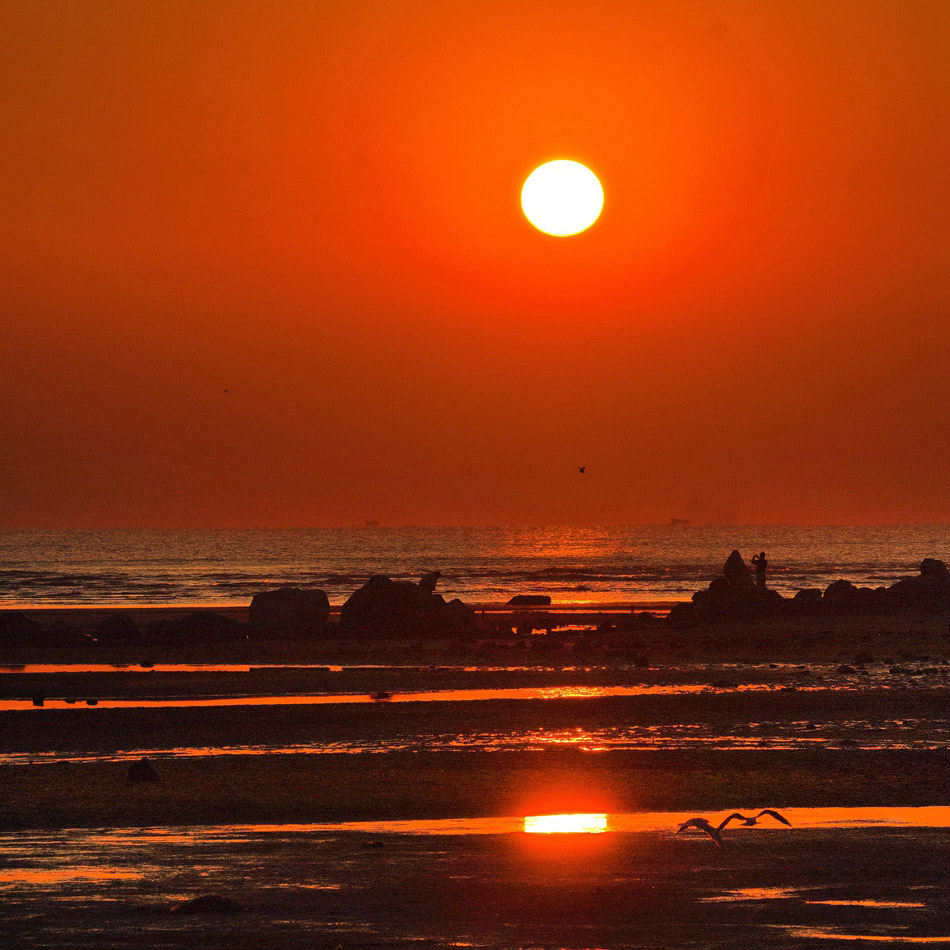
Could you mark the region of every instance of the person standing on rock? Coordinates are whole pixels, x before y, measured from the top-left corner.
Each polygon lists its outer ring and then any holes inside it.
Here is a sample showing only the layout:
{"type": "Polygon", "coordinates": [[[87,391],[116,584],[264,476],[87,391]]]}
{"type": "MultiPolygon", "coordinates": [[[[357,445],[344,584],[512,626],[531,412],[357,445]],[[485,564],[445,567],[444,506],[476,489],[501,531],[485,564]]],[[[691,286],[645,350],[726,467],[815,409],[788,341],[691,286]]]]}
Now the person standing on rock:
{"type": "Polygon", "coordinates": [[[766,590],[766,573],[768,564],[764,550],[757,555],[754,555],[751,560],[756,572],[756,587],[760,590],[766,590]]]}

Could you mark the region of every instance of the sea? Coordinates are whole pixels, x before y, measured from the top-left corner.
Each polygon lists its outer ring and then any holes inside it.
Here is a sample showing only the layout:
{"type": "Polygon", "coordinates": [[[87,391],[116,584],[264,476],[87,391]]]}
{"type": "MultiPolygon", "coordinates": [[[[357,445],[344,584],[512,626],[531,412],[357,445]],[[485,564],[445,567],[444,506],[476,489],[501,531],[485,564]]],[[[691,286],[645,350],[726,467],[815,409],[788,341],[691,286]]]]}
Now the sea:
{"type": "Polygon", "coordinates": [[[217,530],[0,530],[0,607],[63,606],[104,604],[245,606],[256,592],[285,585],[325,589],[333,605],[341,604],[374,573],[411,580],[430,570],[442,571],[438,591],[473,604],[502,604],[518,593],[548,594],[559,605],[657,604],[686,600],[714,577],[733,548],[747,559],[763,550],[768,557],[768,584],[786,596],[802,588],[823,588],[842,577],[862,586],[878,587],[917,573],[923,557],[950,559],[950,525],[822,526],[759,525],[711,526],[674,524],[595,527],[394,527],[370,525],[360,528],[217,530]]]}

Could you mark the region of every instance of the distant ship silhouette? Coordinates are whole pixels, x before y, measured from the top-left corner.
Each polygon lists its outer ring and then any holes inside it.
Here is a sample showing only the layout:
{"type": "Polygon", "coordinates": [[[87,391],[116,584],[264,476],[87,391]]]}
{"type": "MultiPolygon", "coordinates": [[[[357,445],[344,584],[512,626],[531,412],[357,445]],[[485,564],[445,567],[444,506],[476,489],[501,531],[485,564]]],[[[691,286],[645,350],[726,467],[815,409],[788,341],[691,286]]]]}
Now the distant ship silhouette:
{"type": "Polygon", "coordinates": [[[689,525],[690,521],[689,519],[681,518],[671,518],[670,521],[671,526],[684,526],[689,525]]]}

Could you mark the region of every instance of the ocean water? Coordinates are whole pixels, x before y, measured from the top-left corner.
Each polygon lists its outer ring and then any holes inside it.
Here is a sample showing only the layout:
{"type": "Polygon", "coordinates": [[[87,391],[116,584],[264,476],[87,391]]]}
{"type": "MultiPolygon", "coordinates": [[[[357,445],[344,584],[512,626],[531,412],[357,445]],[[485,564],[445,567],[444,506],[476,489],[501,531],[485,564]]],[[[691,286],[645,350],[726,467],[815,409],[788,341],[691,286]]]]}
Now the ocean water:
{"type": "Polygon", "coordinates": [[[504,603],[517,592],[549,593],[555,603],[584,605],[685,600],[717,574],[730,551],[737,547],[747,559],[760,550],[768,552],[770,585],[784,594],[845,578],[863,586],[884,586],[915,572],[924,556],[950,560],[950,525],[853,527],[753,526],[651,526],[595,527],[369,527],[365,529],[28,531],[0,531],[0,607],[91,604],[246,605],[255,592],[286,584],[326,590],[333,604],[340,604],[372,574],[384,573],[396,578],[417,578],[423,571],[442,570],[439,592],[478,604],[504,603]]]}

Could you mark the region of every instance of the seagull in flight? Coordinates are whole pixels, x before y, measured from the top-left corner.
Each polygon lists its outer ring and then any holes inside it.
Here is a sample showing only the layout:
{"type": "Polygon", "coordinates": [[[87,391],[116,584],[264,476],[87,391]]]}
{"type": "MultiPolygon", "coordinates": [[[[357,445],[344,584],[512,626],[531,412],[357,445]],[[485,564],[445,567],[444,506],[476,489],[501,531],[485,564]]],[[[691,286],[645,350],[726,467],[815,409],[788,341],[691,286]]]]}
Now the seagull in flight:
{"type": "Polygon", "coordinates": [[[725,823],[721,824],[718,828],[714,828],[705,818],[699,817],[694,817],[680,824],[676,834],[680,834],[689,828],[694,827],[706,833],[720,849],[723,846],[721,831],[725,823]]]}
{"type": "Polygon", "coordinates": [[[755,816],[746,816],[738,812],[733,812],[722,820],[719,825],[714,827],[705,818],[699,817],[692,818],[680,824],[676,833],[679,834],[688,829],[694,827],[704,832],[715,842],[718,847],[723,847],[722,832],[729,823],[734,820],[742,821],[743,826],[755,826],[760,818],[767,815],[791,828],[791,823],[777,811],[770,809],[764,809],[755,816]]]}
{"type": "Polygon", "coordinates": [[[730,819],[734,817],[742,819],[744,826],[753,826],[758,823],[758,819],[764,816],[769,816],[775,819],[779,822],[789,827],[792,827],[791,822],[789,821],[777,811],[770,809],[764,809],[756,815],[751,817],[745,817],[736,812],[730,816],[730,819]]]}
{"type": "Polygon", "coordinates": [[[578,466],[578,470],[580,474],[585,474],[586,472],[586,466],[578,466]]]}

